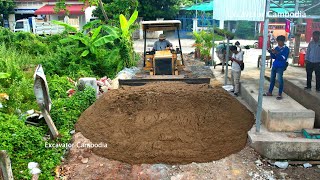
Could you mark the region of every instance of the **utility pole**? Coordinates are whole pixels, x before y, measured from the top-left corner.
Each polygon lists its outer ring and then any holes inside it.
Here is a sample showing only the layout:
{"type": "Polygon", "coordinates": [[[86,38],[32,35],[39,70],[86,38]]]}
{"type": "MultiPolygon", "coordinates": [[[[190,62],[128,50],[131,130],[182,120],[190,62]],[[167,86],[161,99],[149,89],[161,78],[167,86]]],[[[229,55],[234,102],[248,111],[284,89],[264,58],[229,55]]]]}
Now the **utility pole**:
{"type": "MultiPolygon", "coordinates": [[[[198,16],[198,12],[196,8],[196,20],[198,16]]],[[[197,0],[196,1],[196,6],[197,4],[197,0]]]]}
{"type": "MultiPolygon", "coordinates": [[[[295,37],[294,52],[293,64],[294,64],[298,63],[299,57],[300,48],[301,38],[301,34],[297,32],[297,33],[294,34],[295,37]]],[[[299,9],[300,0],[295,0],[295,12],[298,13],[299,9]]],[[[301,23],[302,19],[297,19],[295,26],[296,24],[296,26],[301,23]]]]}

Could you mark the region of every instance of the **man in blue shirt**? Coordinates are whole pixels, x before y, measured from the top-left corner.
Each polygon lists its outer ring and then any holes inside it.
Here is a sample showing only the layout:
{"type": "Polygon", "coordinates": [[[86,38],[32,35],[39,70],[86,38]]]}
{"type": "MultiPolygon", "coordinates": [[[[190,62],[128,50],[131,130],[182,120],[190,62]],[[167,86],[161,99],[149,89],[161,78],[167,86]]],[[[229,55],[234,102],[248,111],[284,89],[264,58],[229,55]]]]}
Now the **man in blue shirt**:
{"type": "Polygon", "coordinates": [[[275,59],[272,66],[271,73],[269,91],[263,95],[266,96],[272,96],[272,92],[274,88],[276,75],[278,76],[279,90],[278,95],[276,99],[279,100],[283,99],[282,98],[283,86],[284,86],[283,81],[283,72],[286,70],[287,66],[287,61],[289,54],[290,49],[286,46],[285,45],[285,36],[283,36],[281,35],[276,38],[278,45],[275,49],[272,49],[268,50],[272,58],[275,59]]]}
{"type": "Polygon", "coordinates": [[[159,40],[154,43],[153,50],[158,51],[164,50],[168,47],[172,47],[172,45],[168,40],[167,41],[165,36],[164,34],[160,34],[159,36],[159,40]]]}
{"type": "Polygon", "coordinates": [[[305,90],[311,90],[311,86],[312,76],[313,71],[315,71],[316,79],[316,92],[319,92],[320,94],[320,40],[319,42],[320,31],[317,31],[313,32],[313,38],[311,42],[309,43],[307,51],[305,58],[306,65],[307,81],[307,85],[305,88],[305,90]]]}

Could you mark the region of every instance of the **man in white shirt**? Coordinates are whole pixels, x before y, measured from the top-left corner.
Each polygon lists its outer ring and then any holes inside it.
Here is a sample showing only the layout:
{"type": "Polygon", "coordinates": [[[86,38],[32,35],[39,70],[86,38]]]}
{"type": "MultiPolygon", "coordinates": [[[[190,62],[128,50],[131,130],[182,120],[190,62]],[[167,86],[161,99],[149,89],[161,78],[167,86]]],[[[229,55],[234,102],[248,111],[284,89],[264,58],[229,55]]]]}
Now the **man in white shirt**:
{"type": "Polygon", "coordinates": [[[232,46],[231,45],[230,50],[233,54],[231,58],[230,59],[232,62],[232,66],[231,79],[233,87],[234,87],[232,92],[234,92],[234,95],[237,96],[238,96],[239,92],[240,80],[241,72],[241,68],[240,66],[243,62],[243,53],[242,51],[238,51],[236,46],[232,46]]]}
{"type": "Polygon", "coordinates": [[[273,48],[274,44],[276,41],[274,34],[273,36],[273,31],[271,31],[268,36],[269,36],[269,39],[271,48],[273,48]]]}

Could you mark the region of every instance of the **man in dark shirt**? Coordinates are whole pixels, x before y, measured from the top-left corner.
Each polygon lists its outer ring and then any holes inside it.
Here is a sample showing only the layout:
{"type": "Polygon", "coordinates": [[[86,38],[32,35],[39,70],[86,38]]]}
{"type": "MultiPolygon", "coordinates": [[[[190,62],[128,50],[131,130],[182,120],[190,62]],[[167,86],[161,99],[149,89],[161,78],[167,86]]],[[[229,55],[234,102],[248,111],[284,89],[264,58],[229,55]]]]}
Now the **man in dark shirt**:
{"type": "Polygon", "coordinates": [[[317,31],[313,32],[313,38],[311,42],[309,43],[307,51],[305,58],[306,65],[307,81],[307,85],[305,88],[305,90],[311,90],[311,86],[312,76],[313,71],[315,71],[316,79],[316,92],[319,92],[320,94],[320,40],[319,42],[320,31],[317,31]]]}

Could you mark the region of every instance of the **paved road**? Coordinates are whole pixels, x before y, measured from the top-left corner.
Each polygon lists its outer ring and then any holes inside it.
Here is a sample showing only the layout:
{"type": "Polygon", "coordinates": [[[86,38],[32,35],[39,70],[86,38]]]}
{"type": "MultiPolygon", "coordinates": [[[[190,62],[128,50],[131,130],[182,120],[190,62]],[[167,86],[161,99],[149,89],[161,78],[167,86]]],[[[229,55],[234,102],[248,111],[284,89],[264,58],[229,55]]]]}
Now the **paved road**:
{"type": "MultiPolygon", "coordinates": [[[[194,51],[194,47],[191,46],[194,44],[194,39],[181,39],[181,43],[183,52],[185,53],[189,53],[194,51]]],[[[143,52],[144,42],[143,40],[135,40],[134,43],[134,47],[136,52],[143,52]]],[[[253,45],[258,40],[246,40],[236,39],[229,42],[234,43],[237,41],[239,41],[241,45],[245,46],[248,45],[253,45]]],[[[172,43],[174,47],[178,47],[179,46],[178,39],[172,39],[168,38],[167,40],[168,40],[172,43]]],[[[157,39],[147,39],[147,47],[148,47],[152,48],[153,44],[157,39]]],[[[303,42],[301,43],[301,47],[307,47],[307,43],[303,42]]],[[[224,41],[216,41],[216,43],[219,43],[224,41]]]]}
{"type": "MultiPolygon", "coordinates": [[[[181,42],[183,53],[189,53],[194,51],[194,47],[191,46],[194,44],[194,39],[181,39],[181,42]]],[[[135,40],[134,43],[134,47],[136,52],[143,52],[144,42],[143,40],[135,40]]],[[[242,44],[240,45],[252,45],[257,41],[253,40],[233,40],[229,42],[235,43],[234,42],[238,41],[242,44]]],[[[150,48],[152,48],[153,44],[157,39],[147,39],[147,49],[150,48]]],[[[173,45],[173,47],[178,47],[179,45],[178,39],[172,39],[168,38],[168,39],[173,45]]],[[[223,42],[221,41],[216,41],[216,43],[223,42]]]]}

